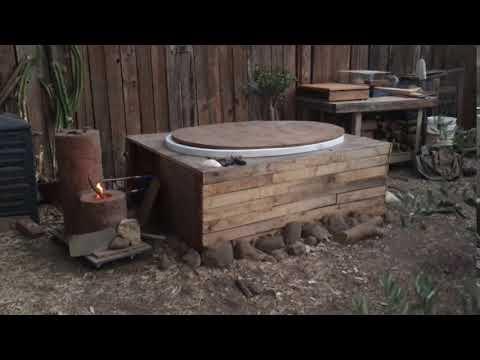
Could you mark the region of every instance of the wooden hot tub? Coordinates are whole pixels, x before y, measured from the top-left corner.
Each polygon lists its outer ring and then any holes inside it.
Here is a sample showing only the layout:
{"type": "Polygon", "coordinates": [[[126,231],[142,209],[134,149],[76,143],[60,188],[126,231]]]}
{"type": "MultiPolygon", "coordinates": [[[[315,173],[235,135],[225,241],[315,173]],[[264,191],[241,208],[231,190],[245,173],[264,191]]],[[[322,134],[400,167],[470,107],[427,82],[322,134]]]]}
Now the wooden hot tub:
{"type": "Polygon", "coordinates": [[[252,238],[278,230],[291,221],[310,221],[335,212],[348,212],[356,210],[372,214],[383,215],[385,210],[385,183],[391,147],[390,143],[344,134],[342,129],[332,125],[313,122],[298,122],[292,121],[260,122],[222,124],[183,129],[170,133],[127,136],[128,170],[130,175],[152,174],[159,178],[161,187],[156,216],[159,221],[167,225],[190,245],[198,249],[222,241],[229,241],[242,238],[252,238]],[[247,165],[216,168],[203,167],[207,155],[242,155],[247,165]],[[167,139],[173,140],[174,145],[168,144],[167,139]],[[200,149],[200,157],[194,152],[200,149]]]}

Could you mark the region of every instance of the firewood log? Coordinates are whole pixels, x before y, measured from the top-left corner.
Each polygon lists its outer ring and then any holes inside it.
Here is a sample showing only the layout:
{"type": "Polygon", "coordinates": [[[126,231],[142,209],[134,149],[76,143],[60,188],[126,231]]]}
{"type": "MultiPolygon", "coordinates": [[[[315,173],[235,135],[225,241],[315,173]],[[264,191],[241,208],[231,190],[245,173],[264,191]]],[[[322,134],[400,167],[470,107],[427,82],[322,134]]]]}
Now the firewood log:
{"type": "Polygon", "coordinates": [[[384,223],[382,217],[377,216],[366,222],[355,226],[350,229],[338,232],[334,234],[333,239],[338,242],[351,243],[373,236],[382,235],[383,233],[382,229],[378,227],[384,223]]]}
{"type": "Polygon", "coordinates": [[[347,230],[349,227],[346,221],[344,216],[339,214],[333,214],[323,219],[324,224],[325,224],[328,231],[332,234],[339,233],[339,232],[347,230]]]}

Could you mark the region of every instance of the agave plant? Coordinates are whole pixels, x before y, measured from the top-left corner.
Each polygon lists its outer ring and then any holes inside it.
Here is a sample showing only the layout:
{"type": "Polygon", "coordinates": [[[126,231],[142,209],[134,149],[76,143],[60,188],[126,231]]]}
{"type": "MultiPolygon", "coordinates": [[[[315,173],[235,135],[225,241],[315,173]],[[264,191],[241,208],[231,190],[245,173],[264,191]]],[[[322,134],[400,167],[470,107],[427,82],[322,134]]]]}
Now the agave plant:
{"type": "Polygon", "coordinates": [[[465,289],[465,293],[462,298],[463,306],[463,310],[465,315],[480,315],[480,286],[475,283],[471,282],[466,284],[465,289]]]}
{"type": "MultiPolygon", "coordinates": [[[[434,306],[437,299],[438,288],[433,283],[429,277],[422,273],[416,276],[415,281],[415,287],[416,301],[410,301],[405,290],[399,286],[390,273],[385,273],[379,282],[383,289],[383,293],[385,301],[383,304],[385,307],[384,314],[397,315],[422,314],[427,315],[434,314],[434,306]]],[[[353,312],[356,314],[365,315],[369,315],[369,306],[368,302],[364,296],[354,298],[353,303],[353,312]]],[[[473,300],[469,299],[472,306],[478,305],[478,298],[476,304],[473,300]]]]}
{"type": "Polygon", "coordinates": [[[71,84],[67,84],[66,77],[66,68],[56,61],[49,63],[52,82],[48,84],[41,79],[42,85],[47,93],[50,100],[53,111],[55,115],[55,129],[69,129],[73,127],[73,119],[74,115],[78,109],[80,97],[83,90],[83,65],[81,53],[78,45],[67,45],[67,49],[71,55],[71,76],[71,84]]]}
{"type": "Polygon", "coordinates": [[[434,285],[432,281],[428,276],[421,272],[415,279],[415,291],[418,299],[418,303],[413,306],[414,310],[420,311],[421,314],[430,315],[434,313],[434,305],[436,300],[436,296],[438,292],[438,288],[434,285]]]}

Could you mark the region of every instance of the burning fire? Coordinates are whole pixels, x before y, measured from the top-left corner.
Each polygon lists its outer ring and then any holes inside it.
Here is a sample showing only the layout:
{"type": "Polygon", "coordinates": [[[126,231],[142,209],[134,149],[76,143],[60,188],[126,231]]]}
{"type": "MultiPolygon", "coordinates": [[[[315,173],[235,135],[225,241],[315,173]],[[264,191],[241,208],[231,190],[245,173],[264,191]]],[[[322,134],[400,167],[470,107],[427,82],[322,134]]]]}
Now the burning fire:
{"type": "Polygon", "coordinates": [[[101,200],[99,199],[104,199],[105,191],[100,182],[95,185],[96,193],[97,191],[96,198],[96,199],[101,200]]]}

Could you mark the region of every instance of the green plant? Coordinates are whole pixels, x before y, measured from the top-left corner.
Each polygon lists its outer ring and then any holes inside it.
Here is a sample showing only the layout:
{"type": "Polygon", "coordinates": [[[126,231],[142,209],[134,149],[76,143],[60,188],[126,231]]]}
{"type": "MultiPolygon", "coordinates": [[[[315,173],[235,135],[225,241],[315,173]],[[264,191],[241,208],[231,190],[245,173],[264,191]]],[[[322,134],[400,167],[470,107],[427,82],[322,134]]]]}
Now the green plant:
{"type": "Polygon", "coordinates": [[[465,286],[466,292],[463,296],[462,300],[463,302],[463,310],[465,315],[480,315],[480,286],[472,282],[465,286]]]}
{"type": "Polygon", "coordinates": [[[433,314],[434,303],[436,299],[437,289],[429,277],[422,273],[416,277],[415,284],[415,289],[417,297],[419,302],[412,307],[412,310],[416,310],[421,312],[423,314],[428,315],[433,314]]]}
{"type": "Polygon", "coordinates": [[[284,95],[287,90],[296,80],[295,76],[285,70],[280,69],[272,70],[268,70],[258,67],[253,72],[252,80],[249,83],[249,89],[251,93],[264,99],[268,105],[271,120],[275,120],[278,118],[277,113],[277,108],[278,104],[284,97],[284,95]]]}
{"type": "Polygon", "coordinates": [[[359,315],[368,315],[369,313],[368,306],[368,302],[364,296],[360,297],[355,297],[353,300],[353,313],[359,315]]]}
{"type": "Polygon", "coordinates": [[[408,227],[421,217],[429,216],[435,214],[455,214],[463,218],[466,218],[461,207],[450,195],[451,190],[451,186],[445,179],[441,184],[440,188],[436,191],[429,189],[414,194],[408,191],[404,192],[399,191],[394,194],[400,199],[399,205],[391,205],[394,207],[400,212],[400,218],[403,227],[408,227]]]}
{"type": "Polygon", "coordinates": [[[42,85],[48,95],[55,118],[55,129],[69,129],[73,127],[73,119],[74,115],[78,109],[80,96],[83,90],[83,63],[81,53],[78,45],[67,45],[66,47],[71,55],[71,84],[68,84],[66,78],[66,67],[61,65],[56,61],[49,62],[49,65],[52,82],[48,84],[45,81],[41,80],[42,85]]]}
{"type": "MultiPolygon", "coordinates": [[[[384,314],[393,315],[422,314],[434,314],[434,305],[436,300],[437,290],[430,278],[426,276],[422,273],[417,276],[415,280],[415,291],[417,299],[413,302],[408,300],[407,294],[396,282],[390,273],[385,273],[379,282],[383,289],[383,295],[386,301],[382,304],[385,306],[384,314]]],[[[364,296],[354,298],[353,303],[353,312],[356,314],[368,315],[368,311],[369,307],[368,302],[364,296]]]]}
{"type": "MultiPolygon", "coordinates": [[[[411,306],[407,300],[406,294],[401,287],[398,286],[390,273],[385,273],[380,280],[380,285],[382,286],[385,302],[381,303],[386,307],[384,313],[392,315],[395,314],[408,314],[411,306]]],[[[363,296],[354,298],[353,303],[353,310],[354,314],[369,315],[369,306],[365,296],[363,296]]]]}
{"type": "Polygon", "coordinates": [[[407,314],[410,308],[410,305],[407,300],[406,295],[402,288],[396,284],[391,274],[387,273],[382,277],[380,282],[383,288],[384,292],[384,296],[386,300],[386,314],[407,314]]]}
{"type": "Polygon", "coordinates": [[[477,151],[476,150],[476,127],[469,130],[465,130],[461,128],[457,128],[455,134],[453,143],[456,151],[463,155],[477,151]]]}

